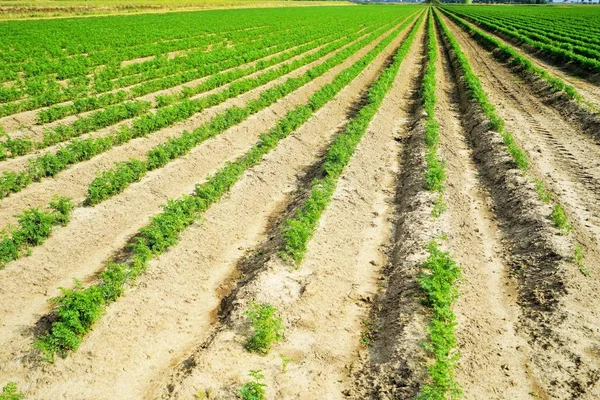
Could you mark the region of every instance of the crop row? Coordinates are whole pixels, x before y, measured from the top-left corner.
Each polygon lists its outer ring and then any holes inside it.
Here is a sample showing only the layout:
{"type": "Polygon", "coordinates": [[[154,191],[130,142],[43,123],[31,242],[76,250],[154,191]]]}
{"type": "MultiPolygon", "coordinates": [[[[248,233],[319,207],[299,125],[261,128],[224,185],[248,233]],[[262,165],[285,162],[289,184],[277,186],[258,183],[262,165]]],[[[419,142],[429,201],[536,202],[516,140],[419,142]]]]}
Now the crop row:
{"type": "Polygon", "coordinates": [[[544,69],[536,66],[531,60],[515,51],[510,45],[506,45],[496,38],[475,27],[463,19],[453,14],[447,14],[461,26],[461,27],[474,36],[475,39],[484,45],[498,52],[502,58],[511,60],[512,64],[517,65],[523,68],[528,72],[534,74],[548,83],[554,91],[562,91],[570,98],[575,100],[579,103],[583,103],[582,97],[573,86],[569,85],[559,78],[552,76],[544,69]]]}
{"type": "Polygon", "coordinates": [[[25,211],[17,217],[18,221],[18,227],[7,229],[1,232],[0,241],[0,269],[4,267],[8,262],[18,259],[32,246],[37,246],[43,243],[50,235],[53,227],[57,225],[65,225],[69,222],[72,209],[74,207],[70,199],[63,197],[58,197],[51,201],[49,205],[50,211],[42,210],[37,208],[29,209],[25,211]]]}
{"type": "MultiPolygon", "coordinates": [[[[330,39],[331,34],[319,40],[312,40],[287,50],[288,44],[284,44],[252,53],[244,53],[243,57],[233,58],[219,64],[204,65],[200,68],[180,74],[147,81],[132,87],[128,90],[121,90],[74,100],[72,104],[66,105],[56,105],[40,111],[37,116],[37,123],[42,124],[52,122],[68,116],[101,108],[121,102],[128,98],[133,98],[173,87],[194,80],[199,76],[203,77],[212,74],[210,78],[214,81],[216,77],[222,77],[224,72],[233,68],[236,74],[229,73],[237,78],[268,67],[293,56],[310,50],[330,39]],[[246,62],[251,62],[259,60],[254,68],[250,67],[238,67],[246,62]]],[[[220,78],[218,83],[225,84],[232,80],[220,78]]],[[[199,85],[185,87],[186,91],[190,91],[199,85]]]]}
{"type": "MultiPolygon", "coordinates": [[[[149,225],[141,229],[138,233],[136,241],[131,247],[130,261],[122,263],[107,262],[107,267],[100,275],[100,282],[86,288],[80,286],[72,290],[63,290],[63,295],[56,299],[57,306],[56,311],[57,317],[50,330],[37,344],[52,359],[57,352],[64,356],[68,351],[77,349],[83,338],[110,303],[114,302],[122,293],[125,284],[130,283],[147,268],[149,260],[165,251],[177,243],[178,236],[212,205],[220,199],[243,175],[247,169],[261,162],[264,155],[277,146],[278,142],[290,134],[312,116],[314,112],[330,100],[369,63],[363,60],[372,60],[385,46],[380,44],[353,65],[339,73],[335,79],[337,86],[327,85],[312,95],[306,104],[297,107],[289,112],[244,155],[233,162],[228,163],[204,183],[197,186],[194,194],[169,201],[162,212],[154,217],[149,225]]],[[[330,61],[331,67],[350,55],[341,53],[335,57],[340,60],[336,63],[330,61]]],[[[391,41],[399,30],[394,30],[383,43],[391,41]]]]}
{"type": "Polygon", "coordinates": [[[283,234],[284,244],[283,253],[297,263],[301,261],[307,249],[307,245],[315,230],[321,215],[329,203],[337,185],[338,180],[373,118],[394,81],[401,64],[408,52],[423,18],[422,16],[414,26],[395,54],[392,62],[381,74],[369,89],[366,95],[366,102],[349,122],[342,133],[337,136],[327,153],[319,177],[313,180],[309,196],[302,204],[293,217],[286,220],[283,225],[283,234]]]}
{"type": "MultiPolygon", "coordinates": [[[[322,57],[342,46],[344,42],[332,44],[324,47],[319,51],[308,55],[302,58],[283,65],[278,68],[264,73],[256,77],[238,81],[231,85],[225,90],[197,100],[191,100],[187,99],[177,104],[158,109],[156,113],[147,114],[133,121],[132,126],[123,126],[117,131],[105,137],[76,140],[60,149],[55,153],[48,153],[30,160],[26,170],[18,172],[4,172],[0,179],[0,197],[5,197],[11,193],[18,192],[33,182],[55,175],[73,165],[107,151],[116,146],[124,144],[134,138],[143,137],[162,128],[167,127],[177,122],[184,120],[205,109],[216,105],[269,82],[322,57]]],[[[373,34],[361,42],[361,44],[373,38],[373,34]]],[[[349,36],[346,41],[354,40],[354,36],[349,36]]]]}
{"type": "MultiPolygon", "coordinates": [[[[419,285],[426,295],[426,305],[433,311],[428,327],[428,340],[423,347],[431,354],[434,362],[428,366],[429,381],[423,385],[417,399],[421,400],[454,399],[461,397],[461,388],[455,378],[454,371],[457,360],[455,327],[457,323],[452,307],[459,294],[455,284],[461,275],[461,270],[448,253],[441,250],[437,242],[431,241],[427,248],[429,256],[422,266],[423,271],[419,277],[419,285]]],[[[425,111],[425,125],[426,165],[424,181],[427,190],[438,194],[432,213],[437,218],[444,212],[443,197],[444,184],[446,177],[445,167],[438,155],[439,133],[439,123],[436,118],[435,110],[437,102],[436,87],[436,69],[438,43],[436,36],[433,14],[429,15],[427,53],[427,61],[421,87],[422,104],[425,111]]]]}
{"type": "MultiPolygon", "coordinates": [[[[185,131],[179,136],[170,139],[166,142],[158,145],[148,151],[146,161],[134,159],[119,164],[111,170],[103,172],[94,179],[88,188],[88,196],[86,200],[89,205],[94,205],[121,192],[132,183],[141,179],[147,172],[162,167],[171,161],[186,154],[193,148],[207,139],[216,136],[230,127],[241,122],[253,114],[267,107],[280,98],[290,93],[323,73],[328,69],[371,41],[380,34],[381,28],[364,39],[340,52],[337,56],[310,70],[300,77],[288,79],[285,83],[276,86],[263,92],[258,99],[252,101],[242,108],[234,106],[217,115],[210,121],[191,132],[185,131]]],[[[327,54],[330,52],[325,48],[323,54],[327,54]]]]}
{"type": "Polygon", "coordinates": [[[473,16],[467,16],[471,19],[487,30],[504,34],[520,44],[524,44],[542,52],[556,59],[561,62],[572,63],[591,73],[600,73],[600,60],[586,57],[565,48],[561,47],[560,42],[549,39],[542,41],[533,39],[517,31],[505,27],[499,24],[488,22],[473,16]]]}
{"type": "MultiPolygon", "coordinates": [[[[165,60],[166,66],[162,68],[150,69],[143,73],[125,76],[114,81],[109,77],[93,80],[93,87],[88,87],[92,80],[88,78],[81,78],[66,88],[54,81],[47,82],[46,86],[36,87],[35,92],[24,100],[16,102],[10,102],[0,106],[0,116],[4,116],[48,106],[68,101],[91,97],[95,93],[101,93],[125,87],[134,86],[127,91],[128,96],[132,97],[141,96],[157,90],[164,89],[212,74],[228,68],[236,67],[244,63],[256,60],[303,42],[305,37],[317,38],[326,34],[322,29],[315,29],[304,34],[293,32],[283,35],[279,31],[249,43],[239,43],[233,48],[222,48],[214,49],[207,53],[203,52],[195,56],[191,55],[165,60]],[[185,63],[174,64],[179,60],[185,60],[185,63]]],[[[16,88],[0,89],[0,98],[3,91],[14,91],[16,88]]],[[[97,78],[101,78],[104,74],[101,72],[97,78]]]]}
{"type": "MultiPolygon", "coordinates": [[[[37,150],[78,137],[86,133],[110,126],[124,120],[138,116],[149,109],[151,104],[144,101],[135,101],[109,106],[88,116],[81,118],[69,125],[59,125],[44,132],[44,136],[42,142],[33,142],[26,138],[9,139],[0,145],[0,160],[11,157],[21,156],[30,152],[37,150]]],[[[250,67],[240,67],[228,72],[215,74],[207,80],[195,86],[188,87],[177,96],[170,96],[171,103],[205,91],[211,90],[247,75],[286,60],[322,44],[330,38],[326,37],[316,42],[301,46],[250,67]]],[[[76,108],[76,104],[85,108],[91,103],[82,99],[69,106],[52,107],[44,111],[55,115],[76,108]]],[[[124,97],[133,93],[120,92],[105,94],[102,99],[106,98],[119,100],[124,97]]],[[[163,80],[160,87],[152,88],[157,90],[162,88],[163,80]]],[[[96,101],[91,104],[98,104],[96,101]]]]}
{"type": "MultiPolygon", "coordinates": [[[[521,170],[523,174],[527,175],[529,171],[529,158],[526,152],[519,146],[511,133],[505,128],[503,119],[497,114],[494,106],[490,101],[482,86],[480,81],[473,71],[464,53],[446,25],[438,14],[438,22],[442,29],[450,45],[451,50],[456,57],[457,61],[464,76],[464,81],[469,97],[475,100],[481,108],[484,114],[490,120],[490,128],[496,131],[500,134],[509,154],[516,166],[521,170]]],[[[569,233],[571,229],[562,207],[559,203],[554,202],[553,206],[553,210],[549,217],[558,229],[564,233],[569,233]]],[[[541,201],[545,203],[552,203],[552,198],[542,180],[534,180],[536,190],[541,201]]]]}

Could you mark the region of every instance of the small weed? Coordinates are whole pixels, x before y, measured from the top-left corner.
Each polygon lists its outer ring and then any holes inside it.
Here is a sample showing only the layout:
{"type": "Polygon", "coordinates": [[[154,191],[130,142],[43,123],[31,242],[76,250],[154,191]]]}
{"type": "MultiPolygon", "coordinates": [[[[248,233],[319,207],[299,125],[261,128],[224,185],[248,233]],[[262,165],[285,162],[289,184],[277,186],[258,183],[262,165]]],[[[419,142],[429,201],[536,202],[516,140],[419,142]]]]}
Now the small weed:
{"type": "Polygon", "coordinates": [[[440,193],[436,199],[432,210],[432,214],[435,218],[440,217],[447,208],[446,204],[444,202],[442,193],[440,193]]]}
{"type": "Polygon", "coordinates": [[[374,338],[375,328],[373,323],[370,319],[366,318],[365,318],[360,322],[363,326],[363,330],[361,332],[361,344],[365,346],[366,347],[370,347],[371,343],[374,338]]]}
{"type": "Polygon", "coordinates": [[[249,374],[252,380],[244,383],[238,392],[239,397],[244,400],[262,400],[266,399],[266,392],[265,388],[267,385],[263,382],[265,377],[260,370],[252,370],[249,374]]]}
{"type": "Polygon", "coordinates": [[[575,264],[579,269],[582,274],[587,277],[591,274],[591,271],[584,265],[583,258],[584,260],[583,250],[581,246],[580,245],[576,245],[574,251],[573,256],[570,257],[569,261],[575,264]]]}
{"type": "Polygon", "coordinates": [[[253,331],[252,335],[247,340],[245,346],[248,351],[258,353],[267,354],[272,344],[283,340],[284,328],[282,319],[276,315],[277,309],[271,305],[266,303],[261,303],[251,302],[245,314],[249,318],[253,331]]]}
{"type": "Polygon", "coordinates": [[[24,398],[24,394],[18,393],[17,385],[13,382],[9,382],[2,388],[2,392],[0,394],[0,400],[19,400],[24,398]]]}
{"type": "Polygon", "coordinates": [[[210,400],[212,397],[213,392],[212,388],[208,388],[203,390],[202,389],[197,392],[194,398],[194,400],[210,400]]]}
{"type": "Polygon", "coordinates": [[[556,204],[553,208],[552,212],[549,217],[560,231],[565,234],[569,234],[572,229],[572,225],[568,221],[568,219],[564,212],[564,210],[560,204],[556,204]]]}
{"type": "Polygon", "coordinates": [[[551,202],[552,200],[551,194],[550,194],[542,180],[536,179],[535,182],[535,189],[539,197],[543,203],[547,204],[551,202]]]}
{"type": "Polygon", "coordinates": [[[282,362],[282,367],[281,372],[285,374],[287,366],[289,363],[294,361],[293,359],[288,357],[283,354],[280,354],[279,357],[281,358],[282,362]]]}

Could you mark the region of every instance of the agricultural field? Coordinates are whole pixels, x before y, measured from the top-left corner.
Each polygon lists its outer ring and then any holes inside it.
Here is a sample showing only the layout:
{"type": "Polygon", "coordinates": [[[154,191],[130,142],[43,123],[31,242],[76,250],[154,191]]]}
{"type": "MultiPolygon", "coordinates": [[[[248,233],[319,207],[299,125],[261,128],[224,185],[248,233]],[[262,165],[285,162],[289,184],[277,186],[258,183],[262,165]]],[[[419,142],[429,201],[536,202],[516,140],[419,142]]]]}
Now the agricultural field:
{"type": "Polygon", "coordinates": [[[498,6],[338,5],[0,21],[0,388],[0,399],[451,399],[600,399],[600,111],[599,56],[600,8],[498,6]]]}

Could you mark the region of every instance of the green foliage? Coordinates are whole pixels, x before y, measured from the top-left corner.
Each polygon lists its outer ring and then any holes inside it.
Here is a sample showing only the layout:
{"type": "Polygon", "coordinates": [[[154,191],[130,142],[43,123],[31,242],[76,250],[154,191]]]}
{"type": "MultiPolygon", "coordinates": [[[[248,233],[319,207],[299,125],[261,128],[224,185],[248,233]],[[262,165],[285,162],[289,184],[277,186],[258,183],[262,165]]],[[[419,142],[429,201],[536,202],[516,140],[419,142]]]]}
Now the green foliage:
{"type": "Polygon", "coordinates": [[[542,180],[536,179],[534,183],[535,183],[535,188],[538,195],[542,202],[546,204],[550,203],[552,201],[552,197],[550,193],[547,189],[544,182],[542,180]]]}
{"type": "Polygon", "coordinates": [[[560,204],[555,204],[551,213],[549,217],[555,225],[561,232],[565,234],[569,234],[572,230],[572,226],[569,222],[564,210],[560,204]]]}
{"type": "Polygon", "coordinates": [[[455,379],[454,370],[459,355],[455,352],[456,342],[455,330],[456,318],[451,308],[459,294],[454,283],[461,277],[460,267],[451,259],[449,254],[439,249],[437,243],[432,241],[428,246],[429,256],[423,267],[425,271],[419,278],[419,283],[426,295],[426,302],[432,311],[432,318],[428,328],[429,336],[428,342],[424,344],[425,349],[430,352],[435,362],[429,366],[428,370],[431,381],[425,384],[417,397],[418,400],[441,400],[449,398],[454,399],[460,399],[462,391],[459,384],[455,379]]]}
{"type": "Polygon", "coordinates": [[[28,209],[18,216],[18,227],[3,231],[0,236],[0,268],[4,267],[8,262],[15,260],[25,255],[30,247],[42,244],[50,235],[53,227],[57,225],[65,225],[69,221],[73,206],[71,199],[64,197],[56,197],[49,203],[50,211],[43,210],[36,208],[28,209]]]}
{"type": "Polygon", "coordinates": [[[580,271],[584,276],[590,276],[591,272],[586,266],[584,263],[584,258],[583,249],[581,245],[576,245],[574,251],[573,255],[570,259],[570,261],[576,265],[580,271]]]}
{"type": "Polygon", "coordinates": [[[277,309],[271,305],[266,303],[262,303],[250,302],[245,313],[249,320],[252,328],[252,334],[246,341],[245,346],[248,351],[263,354],[267,354],[273,344],[283,340],[284,334],[284,326],[281,318],[277,316],[277,309]]]}
{"type": "Polygon", "coordinates": [[[9,382],[2,388],[2,392],[0,394],[0,400],[20,400],[24,398],[24,395],[18,392],[18,388],[14,382],[9,382]]]}
{"type": "Polygon", "coordinates": [[[265,387],[267,386],[264,382],[265,377],[260,370],[252,370],[249,374],[252,380],[247,382],[243,384],[238,392],[239,397],[244,400],[262,400],[266,399],[266,392],[265,387]]]}

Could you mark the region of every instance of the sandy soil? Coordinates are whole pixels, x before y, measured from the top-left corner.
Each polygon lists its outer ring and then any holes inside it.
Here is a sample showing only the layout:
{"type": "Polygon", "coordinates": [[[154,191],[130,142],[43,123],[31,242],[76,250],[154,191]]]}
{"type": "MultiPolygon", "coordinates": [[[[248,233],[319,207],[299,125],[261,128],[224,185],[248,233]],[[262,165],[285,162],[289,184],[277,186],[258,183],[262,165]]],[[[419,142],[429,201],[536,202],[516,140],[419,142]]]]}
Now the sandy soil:
{"type": "MultiPolygon", "coordinates": [[[[10,307],[4,308],[0,335],[3,339],[2,366],[1,373],[20,382],[46,388],[40,393],[68,393],[73,397],[82,389],[81,398],[86,398],[95,390],[96,397],[105,392],[108,399],[115,385],[114,376],[108,379],[94,373],[98,387],[91,388],[89,381],[82,381],[79,389],[64,387],[64,374],[71,373],[74,379],[86,377],[80,374],[82,362],[92,363],[89,369],[100,368],[100,361],[89,355],[94,345],[87,350],[83,347],[77,352],[82,356],[71,357],[55,366],[38,366],[30,370],[26,358],[32,347],[32,332],[21,330],[27,326],[35,326],[36,320],[48,310],[47,299],[56,295],[58,286],[69,286],[72,278],[84,279],[99,268],[103,260],[124,245],[129,236],[147,221],[148,216],[157,212],[165,200],[192,191],[194,185],[225,161],[240,154],[246,149],[288,109],[306,100],[308,96],[373,47],[374,42],[324,75],[240,125],[199,147],[189,155],[148,176],[119,195],[92,209],[84,208],[78,210],[69,226],[57,231],[44,245],[36,248],[31,256],[16,262],[0,272],[4,283],[0,295],[12,301],[0,302],[10,307]],[[72,243],[68,248],[59,243],[72,243]]],[[[203,313],[189,307],[189,291],[181,289],[181,280],[175,278],[173,290],[164,287],[164,275],[149,274],[149,279],[156,278],[162,295],[149,295],[161,304],[165,296],[172,298],[173,291],[186,297],[172,300],[198,318],[198,323],[210,320],[210,310],[215,308],[219,300],[214,292],[231,271],[225,268],[221,275],[215,274],[214,265],[216,246],[225,246],[221,257],[230,262],[243,253],[238,242],[231,248],[221,241],[224,227],[249,228],[256,236],[261,233],[260,224],[240,224],[239,215],[230,210],[218,215],[227,215],[234,218],[224,226],[215,222],[206,224],[211,230],[216,229],[222,234],[212,233],[205,236],[217,241],[214,246],[202,247],[211,254],[199,253],[196,248],[183,245],[182,249],[192,257],[200,257],[208,262],[206,269],[215,283],[207,288],[196,277],[188,281],[212,300],[212,307],[203,313]]],[[[140,338],[149,337],[148,333],[156,317],[173,318],[166,308],[147,308],[148,296],[140,299],[144,310],[143,317],[148,324],[141,325],[140,338]]],[[[277,204],[254,201],[256,189],[241,190],[243,208],[255,203],[257,207],[268,206],[263,212],[266,218],[277,204]]],[[[106,351],[112,348],[114,353],[106,354],[106,371],[110,374],[114,372],[114,357],[128,354],[117,346],[103,345],[106,351]]],[[[168,364],[172,356],[171,345],[160,334],[152,339],[165,345],[165,353],[160,353],[162,362],[168,364]]],[[[155,367],[143,357],[130,357],[129,361],[149,374],[155,367]]],[[[305,163],[316,156],[313,151],[302,151],[294,147],[287,150],[286,155],[295,154],[305,163]]],[[[113,317],[106,316],[107,335],[122,343],[122,332],[114,331],[113,317]]],[[[333,134],[340,121],[333,118],[327,125],[322,121],[310,127],[329,126],[325,131],[315,130],[320,134],[333,134]]],[[[280,185],[273,185],[270,178],[260,180],[276,198],[281,198],[280,185]]],[[[300,165],[285,161],[290,164],[283,179],[294,180],[300,165]]],[[[124,390],[140,370],[132,367],[132,374],[119,381],[124,390]]],[[[170,268],[179,265],[186,265],[192,273],[197,271],[197,264],[179,262],[165,264],[170,268]]],[[[116,314],[128,319],[141,309],[133,307],[138,310],[121,314],[115,309],[116,314]]],[[[198,326],[193,324],[188,332],[189,339],[194,339],[198,326]]],[[[257,219],[257,213],[248,208],[247,218],[257,219]]],[[[325,145],[321,137],[315,137],[311,143],[325,145]]],[[[137,303],[128,297],[124,303],[130,307],[137,303]]],[[[90,339],[102,331],[102,325],[98,325],[90,339]]],[[[244,239],[243,230],[238,236],[231,234],[231,239],[244,239]]],[[[281,170],[281,161],[270,167],[277,171],[281,170]]],[[[362,77],[355,94],[369,77],[362,77]]],[[[378,67],[375,63],[370,69],[372,77],[378,67]]],[[[133,397],[142,389],[131,387],[133,397]]],[[[145,345],[131,351],[148,351],[145,345]]],[[[343,117],[345,108],[341,107],[338,113],[343,117]]],[[[165,319],[165,325],[178,330],[170,324],[165,319]]],[[[294,136],[288,142],[298,142],[294,136]]],[[[180,339],[175,338],[173,343],[179,343],[180,339]]],[[[209,214],[205,220],[211,221],[209,214]]],[[[329,121],[326,113],[324,119],[329,121]]],[[[140,344],[134,341],[129,344],[140,344]]]]}
{"type": "MultiPolygon", "coordinates": [[[[363,323],[378,286],[378,272],[386,260],[385,244],[389,242],[395,178],[400,146],[395,140],[407,122],[397,107],[412,88],[406,82],[414,82],[417,70],[409,68],[419,55],[419,47],[414,46],[393,86],[343,175],[329,207],[323,216],[305,257],[298,269],[293,269],[275,255],[253,267],[258,269],[251,281],[240,287],[231,301],[234,308],[224,327],[219,329],[208,345],[199,348],[180,365],[160,389],[164,398],[187,398],[192,394],[210,387],[217,396],[231,397],[250,369],[260,369],[267,375],[268,385],[275,398],[297,399],[310,398],[340,399],[352,394],[353,370],[360,366],[357,358],[363,323]],[[272,355],[264,357],[249,354],[242,346],[247,333],[246,319],[242,316],[246,303],[253,300],[275,304],[286,323],[286,341],[272,351],[272,355]],[[278,353],[292,360],[283,372],[278,353]],[[194,369],[185,368],[193,358],[194,369]]],[[[257,252],[267,251],[268,241],[257,252]]],[[[274,230],[276,235],[280,232],[278,225],[274,230]]],[[[374,79],[372,69],[369,78],[374,79]]]]}

